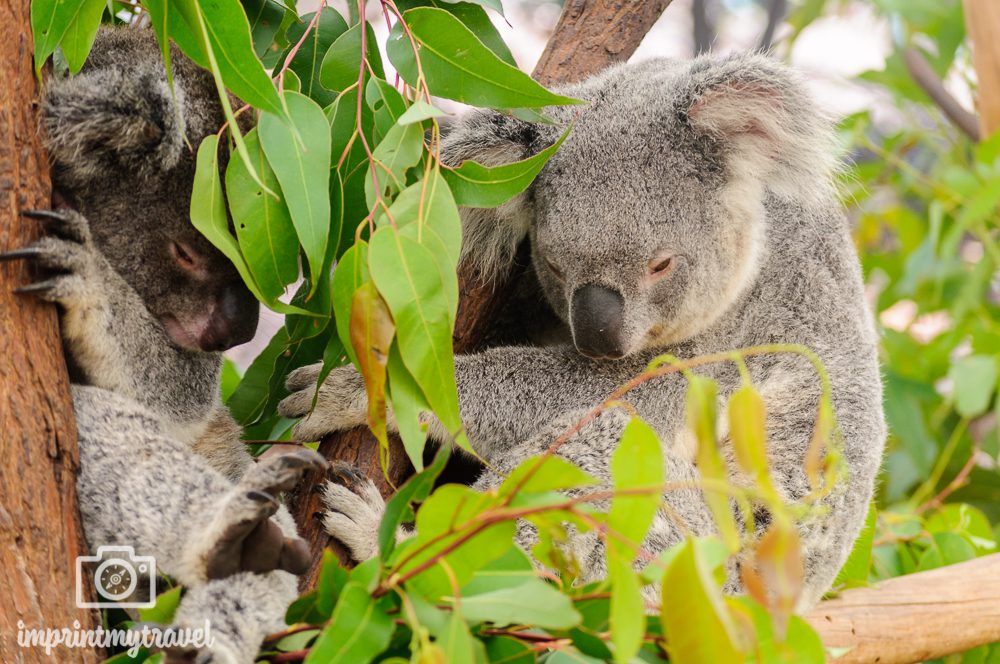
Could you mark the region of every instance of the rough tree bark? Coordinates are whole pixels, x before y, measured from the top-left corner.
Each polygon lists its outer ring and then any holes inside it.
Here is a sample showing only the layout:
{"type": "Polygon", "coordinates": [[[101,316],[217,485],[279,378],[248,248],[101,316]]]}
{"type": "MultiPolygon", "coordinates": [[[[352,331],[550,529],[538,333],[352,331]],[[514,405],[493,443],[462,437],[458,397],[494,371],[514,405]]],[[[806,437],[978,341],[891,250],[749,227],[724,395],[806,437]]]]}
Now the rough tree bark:
{"type": "MultiPolygon", "coordinates": [[[[20,648],[17,641],[18,628],[74,628],[74,620],[85,630],[98,625],[96,612],[78,609],[74,601],[75,557],[84,551],[75,492],[75,476],[78,462],[74,422],[66,368],[62,355],[55,308],[36,299],[16,296],[11,289],[27,282],[25,267],[18,262],[0,264],[0,523],[0,566],[5,580],[0,584],[0,661],[24,663],[54,661],[41,648],[20,648]]],[[[32,67],[32,43],[29,22],[29,0],[0,3],[0,251],[19,247],[37,237],[37,224],[19,217],[19,210],[49,207],[51,191],[46,158],[38,137],[35,113],[37,89],[32,67]]],[[[96,652],[61,649],[55,657],[59,661],[97,662],[96,652]]]]}
{"type": "MultiPolygon", "coordinates": [[[[532,75],[546,86],[574,82],[630,57],[671,0],[568,0],[553,34],[532,75]]],[[[478,279],[474,272],[463,267],[459,272],[460,301],[453,341],[456,352],[472,352],[483,343],[493,322],[510,295],[510,284],[519,276],[515,270],[504,283],[488,284],[478,279]]],[[[301,586],[308,589],[315,586],[323,548],[331,547],[342,561],[348,562],[346,551],[336,542],[327,536],[315,515],[321,511],[321,505],[317,489],[325,478],[323,474],[313,473],[301,482],[290,499],[290,505],[303,537],[309,542],[313,552],[313,568],[302,577],[301,586]]],[[[391,494],[392,487],[384,478],[378,462],[377,442],[366,429],[357,429],[331,436],[322,441],[319,450],[327,459],[353,463],[376,483],[384,496],[391,494]]],[[[392,439],[389,478],[398,486],[413,472],[400,442],[392,439]]]]}

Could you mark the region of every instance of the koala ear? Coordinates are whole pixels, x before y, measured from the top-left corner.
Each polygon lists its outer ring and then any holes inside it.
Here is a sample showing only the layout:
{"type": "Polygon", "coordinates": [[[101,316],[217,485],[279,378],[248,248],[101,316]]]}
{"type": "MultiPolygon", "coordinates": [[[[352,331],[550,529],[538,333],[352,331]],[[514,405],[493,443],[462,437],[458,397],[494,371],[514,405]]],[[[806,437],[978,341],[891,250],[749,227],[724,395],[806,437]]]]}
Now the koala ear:
{"type": "Polygon", "coordinates": [[[704,57],[692,63],[686,95],[682,95],[680,111],[694,131],[711,137],[725,145],[729,163],[734,175],[758,179],[777,194],[795,198],[823,196],[829,193],[836,162],[831,120],[818,107],[803,82],[795,72],[761,55],[741,55],[719,61],[704,57]]]}
{"type": "MultiPolygon", "coordinates": [[[[487,166],[497,166],[528,158],[550,144],[545,127],[523,121],[492,111],[473,111],[458,119],[448,128],[442,142],[442,157],[445,164],[456,167],[466,160],[471,160],[487,166]]],[[[462,260],[474,266],[485,280],[503,276],[511,266],[519,246],[528,233],[532,216],[529,193],[524,192],[499,207],[490,209],[466,208],[461,209],[463,229],[462,260]]]]}
{"type": "Polygon", "coordinates": [[[175,96],[171,92],[163,72],[140,64],[129,72],[119,67],[91,69],[71,78],[52,80],[47,87],[42,104],[41,120],[47,146],[61,184],[73,187],[82,186],[113,171],[133,179],[154,176],[176,165],[184,150],[183,91],[180,85],[175,86],[175,96]]]}

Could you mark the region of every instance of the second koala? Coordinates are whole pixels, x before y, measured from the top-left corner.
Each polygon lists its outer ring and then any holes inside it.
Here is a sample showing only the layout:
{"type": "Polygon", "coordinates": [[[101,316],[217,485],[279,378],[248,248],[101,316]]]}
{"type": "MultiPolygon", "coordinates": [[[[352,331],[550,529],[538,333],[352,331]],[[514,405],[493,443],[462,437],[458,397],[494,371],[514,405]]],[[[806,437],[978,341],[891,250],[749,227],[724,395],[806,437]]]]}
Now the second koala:
{"type": "MultiPolygon", "coordinates": [[[[687,62],[663,61],[615,67],[561,92],[589,101],[588,106],[550,109],[557,126],[534,125],[494,112],[475,112],[461,119],[445,139],[443,158],[454,165],[468,158],[492,165],[523,159],[551,144],[572,120],[572,132],[526,193],[496,210],[468,210],[463,213],[464,252],[488,277],[507,271],[523,241],[530,245],[531,267],[496,339],[503,345],[455,358],[462,419],[473,447],[489,464],[506,473],[527,457],[543,452],[558,435],[662,353],[687,358],[765,344],[801,344],[815,351],[828,369],[847,473],[814,516],[799,523],[805,568],[804,608],[816,602],[832,583],[862,525],[880,464],[885,434],[874,324],[866,307],[859,263],[832,182],[835,165],[831,126],[795,73],[764,57],[749,55],[687,62]]],[[[785,499],[794,502],[811,492],[804,467],[822,390],[814,368],[801,355],[778,353],[748,357],[746,365],[767,406],[768,456],[774,483],[785,499]]],[[[693,435],[684,420],[686,380],[675,374],[644,384],[625,398],[656,429],[665,449],[667,480],[697,480],[693,435]]],[[[335,369],[320,388],[316,409],[297,426],[299,439],[365,424],[364,385],[354,368],[335,369]]],[[[373,553],[373,523],[383,509],[377,496],[332,485],[326,503],[343,518],[328,519],[328,527],[362,559],[373,553]]],[[[558,453],[604,480],[610,480],[609,461],[629,416],[612,410],[586,425],[558,453]]],[[[678,515],[695,535],[716,532],[701,491],[670,491],[644,545],[656,553],[682,540],[682,530],[668,514],[678,515]]],[[[280,407],[287,416],[303,416],[309,412],[318,370],[307,367],[288,378],[294,393],[280,407]]],[[[589,580],[606,574],[603,543],[591,533],[570,544],[589,580]]],[[[718,382],[721,402],[742,384],[732,362],[697,369],[718,382]]],[[[482,489],[496,486],[499,478],[487,472],[476,484],[482,489]]],[[[448,433],[432,421],[430,435],[445,443],[448,433]]],[[[724,438],[721,447],[732,462],[732,445],[724,438]]],[[[531,530],[521,528],[522,545],[530,544],[531,530]]],[[[727,587],[740,588],[734,569],[727,587]]]]}

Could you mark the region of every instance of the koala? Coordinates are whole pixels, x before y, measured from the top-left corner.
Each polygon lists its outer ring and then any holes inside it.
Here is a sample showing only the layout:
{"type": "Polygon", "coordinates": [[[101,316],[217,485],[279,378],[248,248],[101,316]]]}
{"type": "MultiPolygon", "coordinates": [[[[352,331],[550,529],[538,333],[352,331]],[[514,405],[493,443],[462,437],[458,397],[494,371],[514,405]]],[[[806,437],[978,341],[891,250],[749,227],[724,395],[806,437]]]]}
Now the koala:
{"type": "MultiPolygon", "coordinates": [[[[816,352],[828,371],[845,472],[819,508],[799,522],[806,583],[798,609],[811,607],[831,585],[862,525],[875,484],[886,433],[874,322],[866,306],[859,263],[833,183],[836,163],[831,124],[795,72],[758,54],[616,66],[561,92],[590,102],[585,106],[548,109],[555,125],[534,125],[493,111],[475,111],[458,120],[443,142],[442,157],[453,165],[469,159],[492,165],[523,159],[551,144],[572,121],[573,131],[524,194],[496,209],[463,211],[463,255],[489,279],[506,273],[521,251],[530,251],[530,265],[490,348],[455,358],[462,421],[474,449],[498,474],[485,470],[474,486],[489,490],[526,457],[543,453],[558,436],[661,354],[689,358],[767,344],[801,344],[816,352]]],[[[800,500],[812,491],[804,466],[821,396],[820,380],[808,360],[794,353],[768,353],[746,358],[746,366],[767,407],[768,458],[774,483],[784,500],[800,500]]],[[[279,406],[284,415],[302,417],[295,434],[304,441],[365,423],[364,383],[352,367],[334,370],[319,388],[316,408],[309,414],[319,368],[307,367],[289,376],[291,395],[279,406]]],[[[656,431],[664,447],[667,481],[698,480],[694,436],[684,419],[686,380],[678,373],[643,383],[624,398],[656,431]]],[[[336,483],[326,487],[327,527],[361,558],[374,553],[372,522],[384,509],[372,493],[336,483]]],[[[669,491],[644,546],[655,555],[684,537],[717,532],[701,491],[669,491]]],[[[574,434],[557,453],[610,484],[609,461],[630,416],[617,410],[606,411],[574,434]]],[[[607,574],[603,544],[592,532],[569,543],[589,581],[607,574]]],[[[720,406],[743,384],[732,361],[698,367],[695,372],[717,381],[720,406]]],[[[737,483],[740,478],[720,407],[720,446],[737,483]]],[[[428,435],[445,444],[449,434],[432,417],[428,435]]],[[[727,590],[740,591],[738,563],[730,569],[727,590]]],[[[530,550],[533,532],[522,526],[518,542],[530,550]]],[[[761,509],[755,523],[766,527],[770,516],[761,509]]]]}
{"type": "Polygon", "coordinates": [[[223,405],[218,392],[223,350],[251,339],[257,326],[258,304],[227,259],[193,228],[188,218],[195,167],[193,148],[223,125],[224,119],[212,77],[174,50],[172,92],[158,47],[150,30],[101,29],[85,68],[76,76],[51,80],[42,99],[41,123],[52,161],[56,197],[64,203],[63,209],[22,212],[40,222],[49,235],[30,246],[0,255],[1,260],[29,259],[40,269],[41,280],[18,289],[59,305],[63,343],[71,371],[80,453],[77,487],[86,539],[92,550],[107,545],[130,545],[138,555],[154,556],[159,569],[187,587],[173,626],[198,628],[208,619],[215,644],[202,653],[170,653],[169,658],[193,657],[202,662],[252,663],[265,635],[282,628],[285,608],[297,595],[296,578],[309,564],[309,553],[286,509],[276,499],[307,471],[326,466],[321,457],[308,449],[254,464],[240,438],[240,429],[223,405]]]}

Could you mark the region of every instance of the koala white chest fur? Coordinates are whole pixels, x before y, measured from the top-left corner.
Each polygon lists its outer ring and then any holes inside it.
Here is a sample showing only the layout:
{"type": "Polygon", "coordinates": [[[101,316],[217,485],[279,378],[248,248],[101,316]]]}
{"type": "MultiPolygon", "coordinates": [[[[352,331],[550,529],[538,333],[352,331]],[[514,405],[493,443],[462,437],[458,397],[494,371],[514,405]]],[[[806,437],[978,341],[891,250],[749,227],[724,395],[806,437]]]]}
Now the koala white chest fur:
{"type": "MultiPolygon", "coordinates": [[[[493,467],[508,472],[526,457],[543,452],[560,433],[662,353],[684,358],[767,344],[800,344],[814,350],[829,372],[837,421],[842,432],[846,477],[825,500],[822,515],[799,524],[806,572],[804,607],[817,601],[833,580],[861,527],[874,486],[885,437],[874,325],[864,301],[859,263],[832,182],[835,165],[831,126],[795,73],[764,57],[751,55],[686,62],[658,61],[615,67],[561,92],[589,101],[587,106],[549,109],[555,126],[529,124],[494,112],[474,112],[460,119],[444,139],[443,156],[452,165],[470,159],[494,165],[524,158],[553,143],[571,121],[572,132],[526,193],[498,209],[463,211],[463,253],[488,276],[505,272],[527,241],[532,263],[488,350],[456,358],[462,418],[473,446],[493,467]]],[[[787,500],[801,499],[810,489],[804,466],[821,392],[816,372],[804,357],[785,353],[748,357],[746,368],[767,402],[768,458],[774,482],[787,500]]],[[[631,392],[626,399],[658,432],[667,456],[667,480],[697,479],[683,412],[686,380],[666,375],[631,392]]],[[[364,385],[352,367],[333,371],[320,389],[316,410],[298,425],[303,440],[365,423],[364,385]]],[[[603,414],[570,439],[559,453],[600,478],[610,479],[608,464],[628,417],[616,411],[603,414]]],[[[368,556],[379,507],[342,487],[328,491],[328,504],[346,517],[328,525],[361,558],[368,556]]],[[[694,490],[664,494],[664,501],[697,535],[716,531],[702,494],[694,490]]],[[[280,407],[287,416],[307,414],[319,368],[306,368],[289,377],[293,393],[280,407]]],[[[603,544],[595,537],[571,545],[590,579],[605,574],[603,544]]],[[[655,553],[681,540],[681,531],[663,510],[645,543],[655,553]]],[[[698,369],[718,382],[720,398],[726,398],[742,384],[736,366],[724,363],[698,369]]],[[[485,473],[476,486],[495,487],[499,478],[485,473]]],[[[447,432],[432,423],[430,435],[445,443],[447,432]]],[[[531,529],[520,529],[524,545],[530,543],[531,529]]],[[[740,589],[735,573],[728,588],[740,589]]]]}

